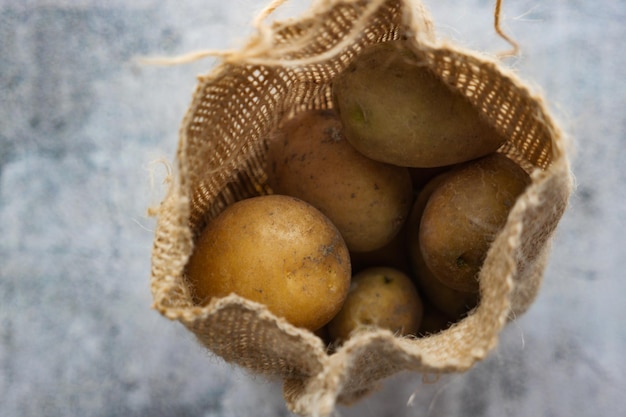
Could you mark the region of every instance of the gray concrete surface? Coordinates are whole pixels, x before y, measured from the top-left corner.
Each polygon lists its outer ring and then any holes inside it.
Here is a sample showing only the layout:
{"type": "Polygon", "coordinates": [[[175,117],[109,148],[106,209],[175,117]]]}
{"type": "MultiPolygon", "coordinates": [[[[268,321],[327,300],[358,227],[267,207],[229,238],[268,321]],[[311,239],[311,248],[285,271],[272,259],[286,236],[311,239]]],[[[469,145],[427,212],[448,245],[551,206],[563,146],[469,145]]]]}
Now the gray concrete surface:
{"type": "MultiPolygon", "coordinates": [[[[178,125],[195,85],[195,75],[207,71],[215,62],[210,59],[174,68],[142,67],[131,62],[136,55],[175,55],[198,49],[235,47],[248,37],[250,21],[266,2],[260,0],[110,1],[80,0],[0,0],[0,415],[8,417],[51,416],[287,416],[279,384],[246,374],[204,351],[180,325],[168,321],[150,309],[149,266],[154,220],[146,216],[146,208],[161,200],[165,170],[159,159],[172,160],[176,146],[178,125]]],[[[542,91],[576,145],[572,163],[579,187],[560,226],[541,294],[529,312],[505,329],[498,349],[469,372],[423,383],[421,375],[401,374],[389,380],[378,392],[352,407],[339,407],[341,416],[616,416],[626,412],[626,327],[626,280],[624,276],[626,199],[625,187],[626,61],[624,51],[626,3],[617,0],[544,2],[521,0],[504,2],[503,27],[519,41],[523,55],[507,62],[542,91]]],[[[473,48],[494,52],[508,47],[491,29],[493,1],[427,1],[443,35],[473,48]]],[[[307,4],[287,4],[282,14],[296,13],[307,4]]]]}

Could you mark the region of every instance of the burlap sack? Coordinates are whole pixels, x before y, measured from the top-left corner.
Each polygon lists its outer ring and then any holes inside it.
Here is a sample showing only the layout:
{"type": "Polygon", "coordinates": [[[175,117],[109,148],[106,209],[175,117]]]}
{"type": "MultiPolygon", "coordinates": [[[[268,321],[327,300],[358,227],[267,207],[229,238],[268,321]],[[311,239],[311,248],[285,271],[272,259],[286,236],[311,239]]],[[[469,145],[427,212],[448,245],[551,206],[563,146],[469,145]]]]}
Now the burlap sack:
{"type": "Polygon", "coordinates": [[[287,406],[298,414],[323,416],[331,413],[336,403],[350,403],[371,390],[383,379],[403,370],[434,373],[464,372],[494,349],[503,326],[528,308],[540,286],[552,234],[566,207],[572,183],[563,135],[548,113],[542,98],[532,93],[516,75],[504,67],[499,61],[436,39],[428,15],[418,0],[359,1],[347,0],[318,0],[300,19],[262,26],[243,49],[228,54],[210,74],[201,77],[181,127],[177,159],[177,170],[168,193],[158,210],[158,221],[153,251],[151,284],[155,308],[165,316],[186,326],[206,348],[228,361],[258,374],[283,378],[287,406]],[[480,305],[466,318],[445,332],[422,338],[398,338],[384,330],[357,335],[330,355],[321,340],[310,332],[292,326],[259,305],[233,295],[200,307],[193,305],[183,273],[193,247],[194,236],[225,207],[239,199],[269,193],[264,170],[265,140],[282,118],[308,108],[331,107],[330,82],[365,45],[405,37],[422,60],[452,88],[465,95],[508,141],[501,149],[532,174],[532,184],[516,203],[504,228],[491,247],[480,275],[480,305]]]}

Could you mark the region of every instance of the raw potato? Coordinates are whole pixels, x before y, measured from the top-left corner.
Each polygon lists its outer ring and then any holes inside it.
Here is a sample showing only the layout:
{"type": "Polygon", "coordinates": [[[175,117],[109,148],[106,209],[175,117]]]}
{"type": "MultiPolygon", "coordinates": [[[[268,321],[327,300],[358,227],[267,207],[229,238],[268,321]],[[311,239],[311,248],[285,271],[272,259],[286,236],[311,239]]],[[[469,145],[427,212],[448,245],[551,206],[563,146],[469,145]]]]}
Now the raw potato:
{"type": "Polygon", "coordinates": [[[406,227],[407,231],[407,242],[409,257],[416,282],[421,292],[435,308],[443,313],[453,322],[459,321],[466,313],[477,305],[479,297],[475,292],[458,291],[443,284],[430,270],[424,261],[419,239],[419,229],[423,211],[433,191],[446,180],[448,173],[442,173],[429,181],[420,192],[414,204],[406,227]]]}
{"type": "Polygon", "coordinates": [[[287,121],[268,143],[268,182],[276,193],[294,196],[303,199],[323,212],[336,226],[344,238],[349,249],[356,252],[372,251],[382,247],[391,241],[403,225],[409,213],[412,198],[411,179],[407,168],[394,166],[369,159],[354,149],[345,139],[340,122],[334,112],[329,110],[304,112],[287,121]]]}
{"type": "Polygon", "coordinates": [[[351,272],[348,250],[338,231],[324,215],[312,206],[296,198],[278,195],[272,195],[243,200],[229,206],[217,217],[209,223],[196,242],[195,248],[187,267],[187,277],[198,304],[206,305],[214,297],[221,297],[235,293],[247,299],[264,304],[276,315],[284,318],[293,325],[314,331],[326,324],[340,309],[349,291],[351,272]]]}
{"type": "Polygon", "coordinates": [[[530,183],[530,177],[522,168],[502,154],[492,155],[470,162],[447,173],[445,179],[432,193],[423,212],[419,229],[419,242],[426,265],[439,280],[448,286],[459,291],[477,292],[479,288],[478,274],[491,243],[504,225],[509,213],[517,198],[530,183]]]}
{"type": "Polygon", "coordinates": [[[380,328],[387,329],[399,335],[416,335],[422,319],[423,311],[423,305],[419,294],[408,276],[400,271],[386,267],[378,267],[376,268],[368,268],[353,276],[350,291],[342,309],[328,325],[328,331],[331,339],[338,343],[347,340],[354,331],[366,328],[380,328]]]}
{"type": "Polygon", "coordinates": [[[370,158],[396,165],[410,167],[440,167],[470,160],[492,153],[504,142],[504,138],[480,118],[478,111],[461,95],[454,92],[425,67],[412,51],[408,49],[403,41],[391,41],[371,46],[361,52],[343,73],[338,75],[333,83],[334,99],[348,139],[355,148],[370,158]]]}

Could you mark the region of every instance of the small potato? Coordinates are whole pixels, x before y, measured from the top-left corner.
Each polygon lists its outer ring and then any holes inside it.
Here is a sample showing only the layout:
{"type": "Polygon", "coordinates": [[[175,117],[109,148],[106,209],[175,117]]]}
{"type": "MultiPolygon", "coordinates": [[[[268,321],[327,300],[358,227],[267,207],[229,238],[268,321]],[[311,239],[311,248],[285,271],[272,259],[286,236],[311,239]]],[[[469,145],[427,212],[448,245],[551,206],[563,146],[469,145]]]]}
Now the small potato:
{"type": "Polygon", "coordinates": [[[324,325],[340,310],[349,290],[351,274],[349,254],[344,242],[334,225],[320,212],[311,205],[296,198],[278,195],[272,195],[243,200],[229,206],[217,217],[209,223],[196,241],[194,251],[188,262],[186,276],[196,300],[200,305],[206,305],[213,297],[223,297],[233,293],[250,300],[264,304],[276,315],[284,318],[293,325],[315,331],[324,325]]]}
{"type": "Polygon", "coordinates": [[[448,173],[445,178],[432,193],[422,214],[419,230],[419,242],[424,260],[430,271],[444,284],[459,291],[477,292],[479,288],[478,274],[491,244],[504,225],[517,198],[530,183],[530,178],[524,170],[504,155],[496,153],[458,167],[448,173]]]}
{"type": "Polygon", "coordinates": [[[268,143],[267,171],[269,184],[276,193],[294,196],[303,199],[323,212],[337,227],[351,251],[362,252],[375,250],[389,243],[399,231],[407,218],[412,199],[411,180],[407,168],[394,166],[369,159],[354,149],[345,139],[340,122],[334,112],[326,110],[304,112],[287,121],[268,143]]]}
{"type": "Polygon", "coordinates": [[[392,268],[380,267],[366,269],[353,276],[348,296],[341,311],[334,317],[328,325],[328,331],[331,339],[339,343],[348,339],[354,331],[364,328],[380,328],[387,329],[400,335],[416,335],[422,319],[423,309],[422,301],[415,287],[407,275],[392,268]]]}
{"type": "Polygon", "coordinates": [[[360,152],[373,159],[396,165],[410,167],[436,167],[454,164],[477,158],[493,152],[504,142],[504,138],[483,120],[477,111],[464,96],[453,91],[431,72],[407,46],[404,41],[399,40],[376,44],[364,49],[346,69],[333,80],[333,91],[335,104],[345,129],[347,140],[360,152]]]}
{"type": "Polygon", "coordinates": [[[459,321],[466,313],[477,305],[479,297],[477,293],[456,290],[444,284],[430,271],[423,258],[419,238],[420,223],[425,206],[434,190],[445,181],[448,174],[444,173],[435,177],[425,185],[419,194],[412,208],[406,228],[408,252],[414,278],[421,292],[435,308],[443,313],[453,322],[459,321]]]}

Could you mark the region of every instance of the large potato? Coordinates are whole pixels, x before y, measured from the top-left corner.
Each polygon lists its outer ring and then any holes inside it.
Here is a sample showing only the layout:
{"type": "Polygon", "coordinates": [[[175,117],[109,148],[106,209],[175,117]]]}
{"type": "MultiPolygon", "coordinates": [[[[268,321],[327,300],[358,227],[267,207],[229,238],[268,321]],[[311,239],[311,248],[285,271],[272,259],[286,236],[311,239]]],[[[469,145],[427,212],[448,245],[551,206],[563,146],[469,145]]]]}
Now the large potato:
{"type": "Polygon", "coordinates": [[[519,196],[530,183],[530,177],[524,170],[504,155],[496,153],[465,164],[445,174],[445,178],[432,193],[422,214],[419,230],[419,242],[424,260],[430,271],[444,284],[459,291],[475,292],[479,289],[478,274],[491,244],[504,225],[511,209],[519,196]]]}
{"type": "Polygon", "coordinates": [[[434,75],[402,41],[390,41],[365,48],[346,69],[333,80],[334,100],[345,129],[346,136],[352,145],[362,153],[373,159],[401,166],[414,167],[435,167],[449,165],[474,159],[493,152],[504,142],[504,138],[482,120],[477,111],[466,98],[453,91],[434,75]]]}
{"type": "Polygon", "coordinates": [[[336,226],[344,238],[349,249],[355,252],[371,251],[382,247],[391,241],[403,225],[408,215],[412,201],[411,180],[408,169],[372,160],[359,153],[346,141],[341,124],[334,112],[326,110],[302,112],[284,123],[268,143],[267,171],[269,184],[276,193],[295,196],[309,202],[325,214],[336,226]]]}
{"type": "Polygon", "coordinates": [[[312,206],[296,198],[278,195],[273,195],[242,200],[228,207],[217,217],[208,224],[195,243],[195,248],[187,266],[187,278],[195,298],[199,304],[205,305],[213,298],[235,293],[250,300],[264,304],[275,314],[284,318],[294,325],[316,331],[329,321],[341,308],[349,289],[351,272],[348,250],[337,229],[324,215],[312,206]]]}
{"type": "Polygon", "coordinates": [[[348,339],[352,333],[358,330],[368,328],[381,328],[389,330],[400,335],[417,335],[422,318],[423,306],[420,296],[410,278],[405,274],[395,269],[386,267],[367,268],[353,276],[349,294],[341,310],[327,325],[330,338],[339,343],[348,339]]]}

